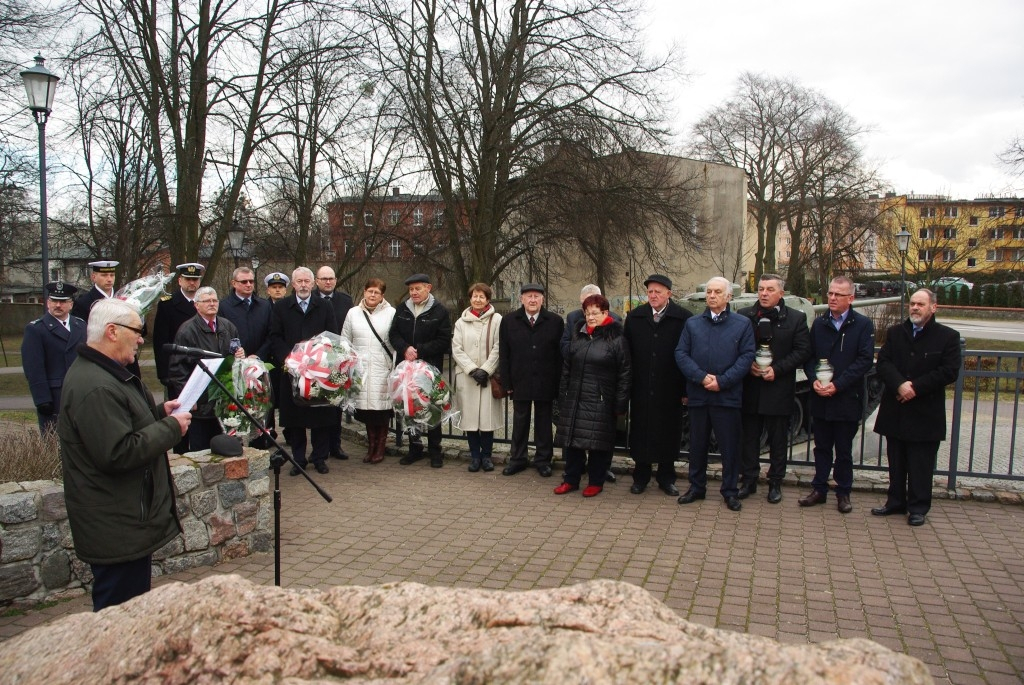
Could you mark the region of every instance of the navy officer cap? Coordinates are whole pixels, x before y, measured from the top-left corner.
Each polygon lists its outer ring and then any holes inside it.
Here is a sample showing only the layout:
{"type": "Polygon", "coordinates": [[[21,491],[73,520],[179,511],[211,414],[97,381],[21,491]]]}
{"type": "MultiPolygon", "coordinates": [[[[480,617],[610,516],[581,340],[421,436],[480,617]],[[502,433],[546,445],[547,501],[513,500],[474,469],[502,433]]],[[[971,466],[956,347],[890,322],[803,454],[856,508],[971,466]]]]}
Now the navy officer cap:
{"type": "Polygon", "coordinates": [[[74,295],[78,292],[78,288],[71,284],[60,281],[52,282],[46,285],[47,298],[54,300],[71,300],[74,295]]]}

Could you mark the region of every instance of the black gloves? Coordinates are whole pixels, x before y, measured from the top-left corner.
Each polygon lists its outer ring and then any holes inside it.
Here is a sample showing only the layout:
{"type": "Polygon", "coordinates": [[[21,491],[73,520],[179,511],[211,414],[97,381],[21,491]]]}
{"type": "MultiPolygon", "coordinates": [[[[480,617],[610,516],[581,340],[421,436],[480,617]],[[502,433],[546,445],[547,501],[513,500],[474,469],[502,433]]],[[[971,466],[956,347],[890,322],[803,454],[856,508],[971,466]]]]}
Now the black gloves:
{"type": "Polygon", "coordinates": [[[471,371],[468,375],[471,377],[482,387],[486,387],[488,384],[489,374],[482,369],[478,368],[471,371]]]}
{"type": "Polygon", "coordinates": [[[37,411],[40,415],[45,416],[50,416],[54,415],[55,411],[54,405],[50,402],[45,402],[35,406],[37,411]]]}

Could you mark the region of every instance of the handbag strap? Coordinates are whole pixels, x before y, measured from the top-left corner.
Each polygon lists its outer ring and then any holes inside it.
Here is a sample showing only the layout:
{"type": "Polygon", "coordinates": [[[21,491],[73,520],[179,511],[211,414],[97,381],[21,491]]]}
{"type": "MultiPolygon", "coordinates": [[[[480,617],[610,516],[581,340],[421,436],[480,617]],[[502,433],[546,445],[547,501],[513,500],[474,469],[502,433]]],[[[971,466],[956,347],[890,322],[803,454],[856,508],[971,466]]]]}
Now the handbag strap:
{"type": "Polygon", "coordinates": [[[388,347],[374,327],[370,318],[365,310],[361,309],[362,312],[372,332],[377,339],[392,362],[392,366],[394,366],[394,352],[388,348],[388,347]]]}

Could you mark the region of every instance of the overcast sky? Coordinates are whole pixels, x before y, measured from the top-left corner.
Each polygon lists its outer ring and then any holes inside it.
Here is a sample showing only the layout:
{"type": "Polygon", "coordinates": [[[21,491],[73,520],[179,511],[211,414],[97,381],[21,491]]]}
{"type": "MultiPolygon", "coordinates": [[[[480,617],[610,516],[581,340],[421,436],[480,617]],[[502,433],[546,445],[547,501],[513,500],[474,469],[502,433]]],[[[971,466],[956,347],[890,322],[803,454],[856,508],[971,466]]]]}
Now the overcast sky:
{"type": "Polygon", "coordinates": [[[897,193],[942,194],[967,199],[986,194],[1024,196],[1024,178],[1010,176],[996,158],[1014,136],[1024,134],[1024,0],[904,0],[841,2],[798,0],[741,0],[690,2],[683,0],[647,0],[651,8],[650,33],[654,50],[676,40],[683,48],[689,80],[675,88],[675,120],[684,145],[693,122],[732,95],[740,72],[751,71],[791,78],[830,97],[870,131],[861,139],[866,153],[897,193]]]}

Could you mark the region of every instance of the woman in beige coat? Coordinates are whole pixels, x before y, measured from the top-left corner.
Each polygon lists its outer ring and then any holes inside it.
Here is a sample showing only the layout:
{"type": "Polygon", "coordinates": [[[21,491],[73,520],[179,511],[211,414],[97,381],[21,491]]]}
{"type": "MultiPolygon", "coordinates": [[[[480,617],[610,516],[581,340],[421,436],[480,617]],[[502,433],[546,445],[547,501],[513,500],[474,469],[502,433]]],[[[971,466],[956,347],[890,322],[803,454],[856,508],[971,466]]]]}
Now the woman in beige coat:
{"type": "Polygon", "coordinates": [[[502,425],[502,402],[491,395],[489,378],[498,369],[499,353],[498,333],[501,317],[490,304],[492,289],[484,283],[475,283],[469,289],[470,307],[463,311],[454,327],[452,346],[452,356],[456,366],[456,407],[460,412],[457,426],[467,434],[471,456],[469,472],[492,471],[494,467],[491,459],[494,431],[502,425]]]}

